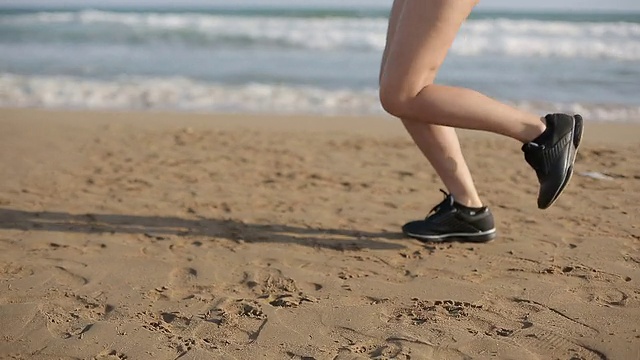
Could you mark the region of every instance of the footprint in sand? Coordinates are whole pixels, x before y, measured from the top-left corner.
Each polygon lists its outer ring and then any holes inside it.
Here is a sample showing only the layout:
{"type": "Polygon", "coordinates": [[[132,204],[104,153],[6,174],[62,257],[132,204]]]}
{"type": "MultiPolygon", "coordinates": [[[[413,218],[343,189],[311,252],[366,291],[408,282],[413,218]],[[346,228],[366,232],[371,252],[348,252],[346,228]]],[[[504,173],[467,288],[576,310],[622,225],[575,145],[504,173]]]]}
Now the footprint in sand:
{"type": "Polygon", "coordinates": [[[377,273],[377,272],[369,270],[354,269],[348,268],[344,268],[338,273],[338,277],[343,280],[346,280],[360,278],[374,277],[380,274],[377,273]]]}
{"type": "Polygon", "coordinates": [[[198,278],[198,271],[190,267],[175,267],[169,274],[167,284],[156,288],[143,295],[153,301],[168,300],[172,301],[187,300],[193,300],[205,303],[209,302],[215,298],[214,292],[216,287],[213,284],[199,285],[196,282],[198,278]]]}
{"type": "MultiPolygon", "coordinates": [[[[339,353],[331,360],[366,360],[370,359],[370,357],[356,353],[352,352],[351,349],[347,348],[343,348],[339,350],[339,353]]],[[[295,357],[291,357],[295,359],[296,359],[295,357]]],[[[297,358],[298,360],[300,357],[297,358]]]]}
{"type": "Polygon", "coordinates": [[[439,359],[462,360],[470,358],[458,350],[443,346],[437,346],[422,340],[408,337],[398,336],[386,338],[384,345],[380,346],[368,354],[371,359],[424,359],[439,359]]]}
{"type": "Polygon", "coordinates": [[[211,309],[198,318],[203,321],[201,326],[195,331],[200,339],[204,339],[199,344],[206,349],[216,349],[234,344],[235,345],[246,345],[256,341],[268,320],[267,315],[263,312],[261,304],[257,300],[224,298],[218,300],[211,309]]]}
{"type": "Polygon", "coordinates": [[[108,319],[106,318],[112,318],[118,314],[114,305],[105,304],[100,300],[90,296],[80,295],[76,295],[74,299],[75,305],[74,309],[76,312],[80,312],[80,316],[83,318],[96,321],[103,321],[108,319]]]}
{"type": "Polygon", "coordinates": [[[57,284],[56,288],[66,287],[66,290],[76,290],[88,284],[90,280],[87,278],[79,274],[77,269],[83,269],[87,267],[86,264],[73,260],[54,258],[45,258],[40,260],[39,261],[39,268],[30,270],[34,273],[41,272],[51,276],[48,278],[57,284]]]}
{"type": "Polygon", "coordinates": [[[176,330],[181,332],[184,331],[190,327],[194,321],[192,317],[187,316],[183,315],[178,312],[164,312],[160,314],[160,316],[163,322],[171,327],[172,330],[176,330]]]}
{"type": "Polygon", "coordinates": [[[547,266],[538,273],[547,274],[563,275],[566,276],[575,277],[591,281],[600,281],[608,283],[621,283],[628,282],[624,276],[617,274],[608,272],[587,266],[578,264],[569,264],[565,265],[555,265],[547,266]]]}
{"type": "Polygon", "coordinates": [[[197,333],[199,333],[209,328],[217,329],[217,326],[206,322],[203,318],[190,316],[177,312],[163,312],[158,314],[154,314],[149,312],[136,313],[137,317],[144,322],[143,328],[149,331],[165,337],[165,342],[167,346],[175,350],[177,354],[182,354],[178,358],[197,347],[206,349],[208,346],[197,333]]]}
{"type": "Polygon", "coordinates": [[[447,300],[441,300],[429,301],[421,300],[416,298],[411,306],[397,309],[395,318],[398,320],[408,319],[414,325],[420,325],[426,323],[430,323],[438,321],[442,319],[455,318],[457,319],[469,317],[472,311],[482,311],[483,305],[463,301],[447,300]]]}
{"type": "Polygon", "coordinates": [[[166,287],[168,291],[168,297],[172,300],[180,300],[193,297],[195,295],[193,291],[194,282],[197,280],[198,274],[196,269],[189,267],[182,267],[178,268],[174,268],[170,273],[168,279],[168,284],[166,287]]]}
{"type": "MultiPolygon", "coordinates": [[[[427,341],[405,335],[391,336],[382,341],[376,339],[372,339],[365,335],[368,340],[360,341],[349,340],[349,343],[342,346],[334,360],[340,359],[345,360],[376,359],[441,359],[462,360],[470,358],[458,350],[445,346],[438,346],[427,341]]],[[[356,336],[363,333],[356,332],[356,336]]]]}
{"type": "MultiPolygon", "coordinates": [[[[527,258],[515,256],[508,256],[492,255],[490,256],[479,256],[478,260],[488,264],[491,267],[510,272],[518,272],[544,275],[567,276],[592,281],[603,281],[609,283],[623,283],[628,281],[624,276],[617,274],[604,271],[580,264],[574,264],[569,262],[564,264],[552,264],[527,258]]],[[[496,271],[495,274],[499,274],[503,271],[496,271]]]]}
{"type": "Polygon", "coordinates": [[[84,333],[90,330],[94,323],[112,318],[115,308],[113,305],[104,304],[99,300],[89,296],[68,294],[67,297],[68,301],[61,303],[45,303],[40,306],[40,312],[48,319],[47,324],[47,328],[52,335],[59,338],[66,339],[73,337],[82,338],[84,333]]]}
{"type": "Polygon", "coordinates": [[[46,324],[47,329],[53,337],[63,339],[68,339],[81,332],[89,324],[82,324],[77,314],[73,311],[66,309],[61,306],[50,303],[48,304],[42,304],[39,309],[46,319],[47,319],[46,324]]]}
{"type": "Polygon", "coordinates": [[[600,286],[596,285],[589,285],[577,287],[571,290],[587,302],[594,302],[609,307],[640,307],[640,299],[629,296],[630,291],[626,292],[617,288],[612,288],[609,286],[600,286]]]}
{"type": "Polygon", "coordinates": [[[512,336],[514,342],[545,358],[561,358],[587,360],[604,360],[608,359],[605,355],[595,350],[587,348],[560,335],[555,333],[537,328],[523,331],[517,333],[512,336]]]}
{"type": "Polygon", "coordinates": [[[527,351],[545,358],[572,358],[590,360],[604,359],[602,354],[579,344],[579,340],[573,341],[569,337],[555,332],[560,330],[569,333],[574,329],[581,333],[587,332],[596,335],[597,331],[588,325],[570,317],[558,310],[537,302],[525,299],[514,299],[510,302],[502,303],[495,309],[489,305],[473,304],[468,302],[451,300],[439,300],[433,301],[414,299],[413,305],[397,309],[395,318],[391,321],[409,323],[413,326],[437,323],[440,330],[454,334],[464,329],[478,339],[484,338],[490,342],[500,341],[511,345],[515,344],[527,351]],[[553,328],[546,328],[544,324],[552,324],[553,328]],[[505,307],[510,310],[505,312],[505,307]]]}
{"type": "Polygon", "coordinates": [[[128,356],[123,353],[120,353],[115,350],[106,350],[93,357],[92,360],[128,360],[128,356]]]}
{"type": "Polygon", "coordinates": [[[53,277],[60,285],[68,286],[71,289],[76,289],[89,283],[88,279],[62,266],[55,266],[52,271],[53,277]]]}
{"type": "Polygon", "coordinates": [[[36,272],[32,268],[24,265],[20,265],[13,263],[6,263],[0,267],[0,277],[5,281],[10,281],[27,277],[32,275],[36,272]]]}
{"type": "MultiPolygon", "coordinates": [[[[305,302],[316,302],[315,298],[305,293],[294,280],[285,276],[281,270],[272,268],[262,268],[250,273],[246,273],[241,283],[244,284],[257,299],[262,299],[272,306],[279,307],[297,307],[301,305],[305,302]]],[[[318,284],[312,284],[315,292],[323,286],[318,287],[318,284]]],[[[306,283],[304,287],[308,287],[306,283]]]]}

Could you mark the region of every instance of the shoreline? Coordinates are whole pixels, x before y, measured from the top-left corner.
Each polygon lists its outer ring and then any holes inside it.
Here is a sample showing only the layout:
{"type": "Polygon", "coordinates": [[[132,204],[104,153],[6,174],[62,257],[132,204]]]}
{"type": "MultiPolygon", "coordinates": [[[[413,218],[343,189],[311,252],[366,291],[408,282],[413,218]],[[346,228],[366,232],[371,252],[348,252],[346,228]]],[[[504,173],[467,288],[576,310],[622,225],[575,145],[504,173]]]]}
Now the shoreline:
{"type": "MultiPolygon", "coordinates": [[[[305,130],[330,130],[363,131],[367,133],[386,133],[390,131],[394,135],[404,136],[406,132],[397,119],[387,115],[326,115],[304,114],[289,114],[218,112],[167,111],[145,110],[98,110],[76,109],[20,108],[0,107],[0,117],[18,117],[30,121],[36,120],[36,115],[65,117],[54,121],[68,124],[77,122],[81,118],[89,116],[92,120],[101,124],[126,122],[133,121],[134,125],[141,126],[142,122],[153,121],[164,125],[180,121],[186,125],[207,126],[207,124],[226,129],[236,127],[254,127],[263,130],[292,130],[296,131],[305,130]]],[[[634,144],[637,138],[636,130],[640,128],[640,118],[637,122],[611,121],[594,121],[584,118],[588,127],[585,131],[585,138],[592,142],[605,143],[612,141],[619,141],[623,144],[634,144]]],[[[500,136],[484,132],[459,129],[462,136],[500,136]]]]}

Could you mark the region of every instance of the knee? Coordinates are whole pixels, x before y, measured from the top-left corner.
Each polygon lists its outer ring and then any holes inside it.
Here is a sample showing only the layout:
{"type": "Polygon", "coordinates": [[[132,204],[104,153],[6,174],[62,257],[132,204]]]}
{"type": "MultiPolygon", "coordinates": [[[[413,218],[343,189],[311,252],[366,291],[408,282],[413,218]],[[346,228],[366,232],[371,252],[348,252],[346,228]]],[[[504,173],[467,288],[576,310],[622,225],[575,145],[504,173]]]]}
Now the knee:
{"type": "Polygon", "coordinates": [[[406,95],[396,86],[382,82],[381,82],[379,90],[379,100],[382,107],[386,112],[395,117],[402,118],[407,118],[409,110],[409,103],[412,97],[406,95]]]}

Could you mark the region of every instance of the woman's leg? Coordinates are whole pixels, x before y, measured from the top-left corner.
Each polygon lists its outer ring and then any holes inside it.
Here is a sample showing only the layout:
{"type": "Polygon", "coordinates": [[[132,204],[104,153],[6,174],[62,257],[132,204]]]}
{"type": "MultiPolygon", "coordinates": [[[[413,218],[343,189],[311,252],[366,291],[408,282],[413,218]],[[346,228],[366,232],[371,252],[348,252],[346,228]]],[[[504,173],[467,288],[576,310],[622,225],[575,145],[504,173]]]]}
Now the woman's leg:
{"type": "Polygon", "coordinates": [[[389,49],[391,46],[393,39],[395,35],[395,30],[398,24],[403,7],[406,0],[394,0],[392,6],[389,17],[388,25],[387,30],[385,47],[383,52],[382,57],[379,75],[379,82],[381,82],[384,69],[386,65],[386,61],[388,56],[389,49]]]}
{"type": "Polygon", "coordinates": [[[545,125],[538,116],[524,112],[501,103],[472,90],[433,84],[436,75],[461,25],[476,4],[477,0],[405,0],[386,56],[380,84],[380,99],[383,106],[389,113],[404,120],[425,122],[431,124],[487,131],[505,135],[526,143],[540,135],[545,130],[545,125]]]}
{"type": "MultiPolygon", "coordinates": [[[[424,122],[408,120],[402,120],[405,127],[418,147],[429,161],[440,177],[448,191],[453,194],[457,202],[470,207],[481,207],[482,203],[475,187],[469,170],[462,153],[457,135],[454,128],[438,125],[434,125],[424,122]]],[[[393,45],[397,26],[406,0],[395,0],[390,13],[387,34],[387,40],[381,63],[380,80],[383,75],[389,50],[393,45]]]]}
{"type": "Polygon", "coordinates": [[[448,196],[438,207],[436,214],[426,220],[407,224],[402,228],[408,235],[427,240],[441,240],[453,237],[462,237],[471,241],[487,241],[495,236],[492,217],[487,208],[473,209],[480,203],[467,167],[462,156],[456,134],[450,127],[455,127],[488,131],[509,136],[524,143],[525,158],[536,171],[541,185],[538,201],[539,208],[546,208],[556,200],[570,178],[582,132],[582,118],[560,114],[548,115],[543,119],[498,102],[472,90],[432,84],[436,75],[462,23],[469,15],[478,0],[396,0],[390,21],[389,40],[383,58],[380,80],[380,100],[386,111],[402,119],[414,140],[432,164],[453,196],[448,196]]]}

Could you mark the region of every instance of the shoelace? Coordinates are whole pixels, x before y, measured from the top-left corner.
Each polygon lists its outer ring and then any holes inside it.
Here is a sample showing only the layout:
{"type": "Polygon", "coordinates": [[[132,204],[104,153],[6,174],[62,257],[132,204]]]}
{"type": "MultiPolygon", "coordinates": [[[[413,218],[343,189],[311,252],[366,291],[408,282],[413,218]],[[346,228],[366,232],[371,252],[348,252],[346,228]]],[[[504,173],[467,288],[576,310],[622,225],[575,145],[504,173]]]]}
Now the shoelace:
{"type": "Polygon", "coordinates": [[[438,213],[444,204],[445,205],[453,206],[455,201],[452,195],[441,188],[440,191],[443,193],[445,197],[442,202],[441,202],[432,208],[430,212],[427,214],[427,218],[433,215],[438,213]]]}
{"type": "Polygon", "coordinates": [[[544,150],[546,149],[546,145],[533,142],[528,142],[530,143],[525,143],[522,148],[523,151],[538,150],[544,150]]]}

